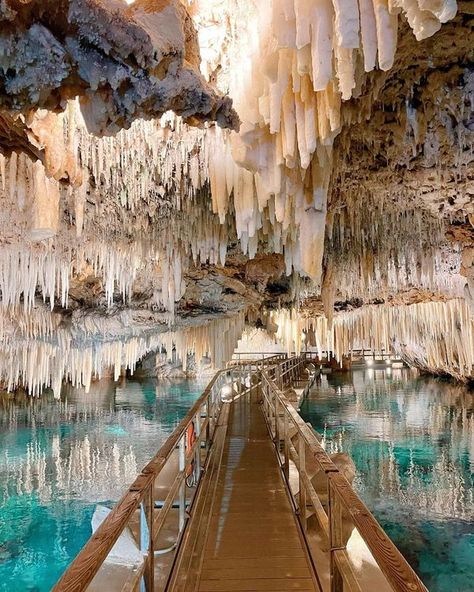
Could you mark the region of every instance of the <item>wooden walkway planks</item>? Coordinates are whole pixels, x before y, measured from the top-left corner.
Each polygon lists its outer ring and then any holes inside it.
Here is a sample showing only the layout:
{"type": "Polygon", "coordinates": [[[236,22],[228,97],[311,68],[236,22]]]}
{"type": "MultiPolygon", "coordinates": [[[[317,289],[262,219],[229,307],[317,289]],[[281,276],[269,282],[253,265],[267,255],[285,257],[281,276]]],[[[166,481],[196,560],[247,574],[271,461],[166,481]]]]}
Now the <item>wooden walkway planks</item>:
{"type": "Polygon", "coordinates": [[[201,556],[197,562],[195,542],[188,537],[180,551],[181,558],[170,589],[183,591],[218,592],[284,591],[295,590],[314,591],[319,589],[314,579],[309,558],[302,542],[294,514],[290,503],[260,406],[254,397],[243,397],[231,405],[224,448],[211,503],[207,500],[207,516],[198,503],[189,525],[189,531],[207,533],[201,544],[201,556]],[[189,570],[190,563],[182,559],[194,555],[194,568],[189,570]]]}

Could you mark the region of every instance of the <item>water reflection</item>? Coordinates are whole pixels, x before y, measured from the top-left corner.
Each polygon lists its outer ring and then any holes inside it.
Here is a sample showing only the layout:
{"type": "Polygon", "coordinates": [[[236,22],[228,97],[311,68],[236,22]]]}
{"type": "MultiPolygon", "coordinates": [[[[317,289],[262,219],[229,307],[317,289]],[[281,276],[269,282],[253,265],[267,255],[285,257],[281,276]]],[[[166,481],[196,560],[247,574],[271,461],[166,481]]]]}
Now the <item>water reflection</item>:
{"type": "Polygon", "coordinates": [[[322,434],[325,447],[329,452],[346,451],[354,458],[358,472],[355,485],[363,498],[421,576],[432,592],[447,590],[461,592],[474,591],[471,577],[474,566],[474,396],[465,386],[431,378],[420,377],[408,369],[370,370],[325,377],[302,408],[302,415],[322,434]]]}
{"type": "Polygon", "coordinates": [[[117,386],[111,381],[104,380],[92,385],[90,393],[66,386],[59,402],[45,395],[38,399],[18,395],[0,398],[0,591],[49,591],[57,578],[91,534],[90,519],[96,503],[107,503],[118,499],[142,467],[166,439],[205,386],[200,382],[165,383],[125,381],[117,386]]]}

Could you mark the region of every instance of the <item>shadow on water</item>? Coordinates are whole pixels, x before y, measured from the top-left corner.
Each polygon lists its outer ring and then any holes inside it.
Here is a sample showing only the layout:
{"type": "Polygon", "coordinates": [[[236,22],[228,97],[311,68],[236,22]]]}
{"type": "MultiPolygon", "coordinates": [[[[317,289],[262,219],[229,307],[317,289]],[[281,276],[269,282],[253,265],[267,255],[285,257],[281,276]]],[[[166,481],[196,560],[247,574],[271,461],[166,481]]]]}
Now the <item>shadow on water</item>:
{"type": "Polygon", "coordinates": [[[474,548],[474,391],[467,386],[444,379],[421,376],[408,369],[359,369],[351,373],[337,373],[323,377],[321,384],[316,386],[301,408],[303,418],[322,434],[327,452],[347,451],[352,456],[357,468],[355,487],[373,513],[432,592],[474,592],[474,548]]]}

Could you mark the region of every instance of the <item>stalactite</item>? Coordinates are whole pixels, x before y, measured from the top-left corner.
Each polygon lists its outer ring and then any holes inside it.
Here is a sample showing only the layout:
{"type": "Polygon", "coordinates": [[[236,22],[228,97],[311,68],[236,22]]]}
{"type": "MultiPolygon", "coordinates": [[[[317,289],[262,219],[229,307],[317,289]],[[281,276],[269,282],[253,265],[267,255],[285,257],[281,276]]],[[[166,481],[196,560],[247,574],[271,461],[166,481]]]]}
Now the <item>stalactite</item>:
{"type": "MultiPolygon", "coordinates": [[[[329,180],[331,173],[332,144],[341,127],[340,115],[341,101],[351,98],[359,76],[358,62],[362,60],[366,71],[374,69],[377,55],[380,69],[388,69],[392,66],[396,45],[398,13],[404,12],[418,40],[430,35],[442,24],[455,16],[456,0],[417,3],[410,0],[344,0],[338,1],[272,0],[269,7],[254,3],[244,7],[231,0],[202,3],[195,12],[197,23],[215,22],[214,15],[223,11],[227,16],[227,24],[215,29],[215,39],[207,32],[206,43],[210,49],[203,54],[203,70],[212,73],[220,61],[227,64],[226,84],[243,122],[239,136],[221,128],[191,129],[174,116],[165,114],[160,122],[136,121],[128,131],[121,131],[114,137],[98,139],[88,134],[77,105],[71,100],[65,115],[38,111],[31,123],[31,134],[39,148],[44,148],[47,175],[57,179],[66,177],[75,189],[77,235],[82,234],[84,195],[101,189],[120,197],[122,205],[133,212],[160,186],[167,193],[179,193],[179,207],[207,185],[210,189],[213,210],[223,224],[228,214],[235,215],[237,231],[244,253],[252,255],[260,238],[269,234],[277,252],[284,252],[289,274],[293,270],[308,274],[318,285],[321,277],[329,180]]],[[[55,232],[50,222],[47,230],[32,229],[33,236],[45,236],[55,232]]],[[[11,160],[11,173],[16,177],[16,155],[11,160]]],[[[38,209],[53,210],[49,204],[38,209]]]]}
{"type": "Polygon", "coordinates": [[[364,348],[376,351],[390,351],[416,366],[432,372],[449,374],[460,379],[466,379],[474,376],[474,321],[471,317],[467,303],[461,299],[452,299],[445,301],[432,301],[409,305],[370,305],[348,312],[342,312],[335,315],[332,327],[324,316],[309,318],[294,311],[282,310],[272,315],[272,321],[278,325],[277,336],[289,351],[301,351],[301,335],[304,330],[314,335],[314,343],[308,344],[314,346],[319,355],[331,350],[339,362],[353,350],[364,348]]]}
{"type": "MultiPolygon", "coordinates": [[[[124,304],[131,302],[135,285],[145,276],[153,296],[145,305],[162,311],[173,328],[176,304],[186,291],[186,271],[195,264],[225,265],[228,244],[240,243],[241,251],[251,259],[261,248],[283,254],[287,275],[298,272],[313,279],[312,290],[320,290],[330,322],[335,297],[374,297],[415,285],[441,287],[441,224],[420,211],[369,203],[358,185],[345,194],[345,204],[328,203],[334,140],[354,113],[342,116],[342,102],[356,97],[363,82],[363,71],[392,68],[397,44],[398,15],[403,11],[418,40],[429,36],[456,13],[456,0],[273,0],[269,3],[211,0],[202,3],[195,18],[203,20],[202,36],[210,35],[207,24],[219,30],[217,41],[210,38],[202,69],[211,79],[221,66],[226,67],[220,83],[233,98],[243,124],[239,134],[208,125],[197,130],[169,112],[159,120],[136,120],[129,129],[120,131],[114,118],[114,136],[99,138],[88,133],[76,100],[70,100],[63,114],[39,110],[28,122],[28,141],[43,156],[44,164],[14,150],[7,159],[0,155],[3,233],[0,248],[0,316],[5,342],[0,371],[9,389],[23,383],[34,395],[50,384],[57,395],[63,377],[85,387],[108,366],[117,377],[123,367],[133,368],[140,356],[161,344],[173,348],[185,364],[190,349],[199,357],[209,352],[218,367],[229,355],[243,322],[233,320],[175,331],[159,338],[141,336],[78,347],[79,337],[56,326],[56,319],[39,304],[41,297],[53,309],[56,304],[67,307],[71,282],[89,276],[100,283],[99,297],[110,311],[117,300],[124,304]]],[[[406,132],[414,156],[425,145],[428,132],[414,106],[406,99],[406,132]]],[[[317,342],[340,352],[352,341],[338,315],[332,328],[315,329],[317,342]]],[[[445,357],[449,368],[459,366],[458,375],[466,372],[471,358],[461,359],[456,343],[427,354],[427,366],[445,357]]],[[[299,350],[301,334],[297,312],[292,312],[281,337],[299,350]]],[[[101,324],[84,318],[82,337],[85,343],[101,324]]],[[[101,104],[92,102],[84,113],[100,115],[101,104]]],[[[390,332],[381,321],[378,341],[385,342],[390,332]]]]}
{"type": "Polygon", "coordinates": [[[26,388],[31,395],[39,396],[44,388],[51,388],[55,396],[59,397],[63,379],[67,380],[75,387],[84,387],[87,392],[90,388],[92,380],[99,379],[112,369],[114,380],[118,380],[123,370],[134,371],[138,361],[148,353],[165,347],[170,358],[174,348],[185,367],[188,353],[194,353],[197,360],[208,355],[216,368],[220,368],[230,359],[244,327],[245,313],[210,321],[203,325],[183,327],[170,332],[158,333],[154,330],[142,331],[137,336],[113,339],[101,337],[100,324],[105,329],[108,325],[108,319],[96,320],[91,328],[95,328],[95,333],[89,332],[87,324],[81,323],[81,332],[76,335],[70,330],[58,325],[58,317],[47,316],[47,311],[37,311],[35,315],[0,317],[0,326],[2,341],[0,349],[0,380],[8,391],[21,387],[26,388]]]}

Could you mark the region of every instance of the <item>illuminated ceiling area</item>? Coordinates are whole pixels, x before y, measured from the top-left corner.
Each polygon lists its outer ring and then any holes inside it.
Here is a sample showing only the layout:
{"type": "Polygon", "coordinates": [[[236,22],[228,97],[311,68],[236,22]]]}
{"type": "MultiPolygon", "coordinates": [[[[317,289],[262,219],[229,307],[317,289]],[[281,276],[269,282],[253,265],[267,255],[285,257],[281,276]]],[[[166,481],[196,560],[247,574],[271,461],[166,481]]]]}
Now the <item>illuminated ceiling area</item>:
{"type": "Polygon", "coordinates": [[[112,368],[115,375],[157,351],[174,349],[185,367],[191,351],[197,360],[207,355],[217,367],[230,356],[245,325],[264,327],[272,335],[294,332],[286,347],[299,349],[301,328],[313,330],[326,344],[339,335],[336,349],[342,356],[355,339],[387,344],[418,366],[464,378],[471,376],[474,357],[471,304],[474,293],[474,123],[473,6],[456,0],[148,0],[3,0],[0,4],[0,292],[0,378],[5,389],[26,388],[34,395],[51,386],[57,394],[64,378],[83,386],[112,368]],[[377,325],[377,331],[364,336],[360,321],[377,325]],[[427,334],[437,345],[428,349],[427,334]]]}

